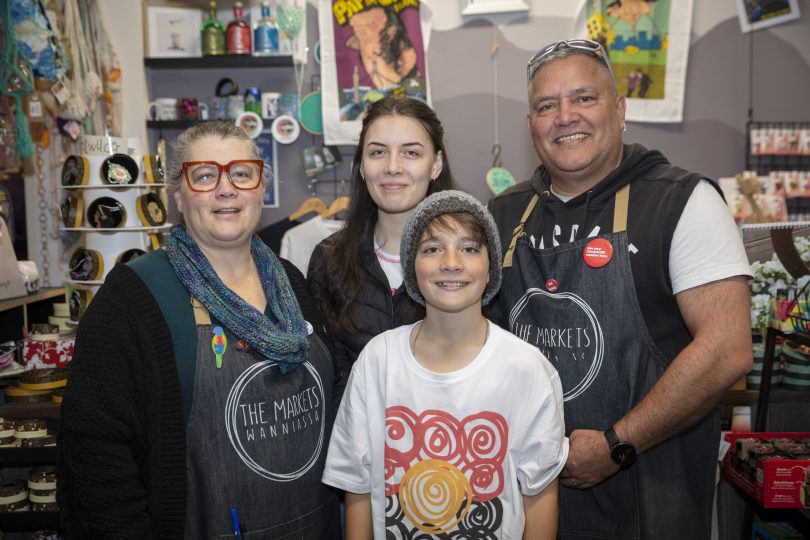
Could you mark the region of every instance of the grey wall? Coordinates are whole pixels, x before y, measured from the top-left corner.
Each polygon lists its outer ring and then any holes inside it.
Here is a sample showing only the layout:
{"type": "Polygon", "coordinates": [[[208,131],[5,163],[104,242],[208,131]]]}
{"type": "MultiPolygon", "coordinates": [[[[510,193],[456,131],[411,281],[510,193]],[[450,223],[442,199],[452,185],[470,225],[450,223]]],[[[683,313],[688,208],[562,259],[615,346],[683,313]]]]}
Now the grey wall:
{"type": "MultiPolygon", "coordinates": [[[[745,128],[749,105],[749,53],[753,38],[753,104],[755,120],[810,120],[810,0],[800,0],[802,19],[749,34],[741,33],[732,1],[695,0],[693,31],[687,71],[683,123],[673,124],[629,123],[625,140],[661,150],[676,165],[713,177],[733,176],[745,166],[745,128]]],[[[485,202],[490,196],[484,177],[492,162],[491,149],[495,141],[493,91],[493,64],[489,50],[495,38],[498,42],[498,109],[502,164],[519,180],[527,178],[538,163],[527,134],[525,63],[537,47],[554,40],[570,37],[571,17],[523,15],[495,27],[488,20],[476,19],[445,30],[433,30],[427,56],[433,105],[445,127],[450,162],[459,186],[485,202]]],[[[313,190],[301,164],[300,152],[320,139],[303,133],[294,145],[279,146],[280,208],[264,210],[263,223],[270,223],[287,218],[313,190]]],[[[293,68],[279,68],[271,70],[235,70],[227,75],[236,79],[242,89],[255,84],[266,90],[294,91],[293,68]]],[[[176,74],[167,95],[210,95],[221,74],[198,70],[176,74]]],[[[346,180],[353,147],[341,147],[345,163],[338,170],[321,174],[315,192],[328,203],[334,196],[346,193],[349,187],[338,180],[346,180]]],[[[308,3],[308,30],[310,50],[318,40],[317,9],[308,3]]],[[[317,82],[318,65],[312,60],[306,66],[303,93],[308,93],[317,82]]]]}

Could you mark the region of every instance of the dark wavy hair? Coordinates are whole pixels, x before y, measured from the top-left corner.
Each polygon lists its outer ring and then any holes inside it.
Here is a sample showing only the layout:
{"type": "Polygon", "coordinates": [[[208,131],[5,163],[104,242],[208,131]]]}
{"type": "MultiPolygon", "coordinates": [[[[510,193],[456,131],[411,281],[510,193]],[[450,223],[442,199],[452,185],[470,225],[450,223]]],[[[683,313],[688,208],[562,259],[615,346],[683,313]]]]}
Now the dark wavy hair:
{"type": "MultiPolygon", "coordinates": [[[[326,291],[322,300],[325,317],[330,332],[337,337],[355,332],[358,328],[353,304],[363,284],[369,278],[361,262],[360,253],[361,239],[372,237],[378,214],[378,207],[372,199],[360,174],[363,152],[367,133],[371,125],[381,117],[402,116],[412,118],[421,125],[431,140],[434,152],[442,152],[443,164],[439,177],[429,183],[426,196],[436,192],[455,188],[444,140],[444,130],[435,112],[424,102],[411,98],[389,95],[370,105],[364,116],[358,144],[355,150],[351,168],[351,202],[345,224],[333,238],[332,246],[326,250],[320,262],[327,276],[326,291]]],[[[413,302],[408,302],[407,312],[400,314],[403,322],[413,322],[424,316],[424,308],[413,302]]]]}

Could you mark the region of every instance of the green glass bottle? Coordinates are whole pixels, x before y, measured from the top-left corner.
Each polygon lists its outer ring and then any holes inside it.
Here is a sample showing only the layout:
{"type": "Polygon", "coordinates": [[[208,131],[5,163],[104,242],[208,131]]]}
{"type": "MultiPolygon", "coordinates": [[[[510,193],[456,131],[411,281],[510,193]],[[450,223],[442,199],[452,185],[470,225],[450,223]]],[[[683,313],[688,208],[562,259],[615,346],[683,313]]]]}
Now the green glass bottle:
{"type": "Polygon", "coordinates": [[[223,23],[217,19],[216,0],[209,1],[209,18],[202,23],[201,28],[202,56],[215,55],[223,55],[226,53],[225,44],[225,27],[223,23]]]}

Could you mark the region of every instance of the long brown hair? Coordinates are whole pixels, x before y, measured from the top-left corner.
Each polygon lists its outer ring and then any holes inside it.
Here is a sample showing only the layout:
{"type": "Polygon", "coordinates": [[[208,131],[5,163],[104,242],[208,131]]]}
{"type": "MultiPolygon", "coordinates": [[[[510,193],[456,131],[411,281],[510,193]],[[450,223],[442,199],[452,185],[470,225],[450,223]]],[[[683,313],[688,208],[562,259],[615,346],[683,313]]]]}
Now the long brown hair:
{"type": "MultiPolygon", "coordinates": [[[[361,262],[359,251],[360,239],[372,237],[378,214],[378,210],[360,174],[365,139],[369,128],[379,118],[390,116],[405,116],[418,121],[429,137],[436,153],[442,152],[442,169],[435,181],[429,182],[426,196],[436,192],[454,188],[447,151],[444,142],[444,131],[441,123],[433,110],[423,102],[414,99],[389,95],[373,103],[364,115],[358,144],[355,151],[351,168],[351,202],[345,224],[334,237],[332,246],[326,251],[320,263],[325,271],[327,292],[322,299],[327,325],[334,336],[339,336],[355,332],[358,327],[353,304],[363,284],[369,278],[361,262]]],[[[418,313],[403,313],[403,320],[416,320],[418,313]]],[[[413,310],[421,308],[414,303],[413,310]]]]}

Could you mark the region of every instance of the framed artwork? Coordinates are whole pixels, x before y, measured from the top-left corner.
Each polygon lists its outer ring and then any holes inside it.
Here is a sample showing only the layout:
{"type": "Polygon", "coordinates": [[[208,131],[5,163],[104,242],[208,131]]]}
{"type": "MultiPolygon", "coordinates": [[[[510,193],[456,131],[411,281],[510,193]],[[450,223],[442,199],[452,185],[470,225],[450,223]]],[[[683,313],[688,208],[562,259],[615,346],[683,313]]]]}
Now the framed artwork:
{"type": "Polygon", "coordinates": [[[747,32],[780,24],[792,20],[798,19],[800,15],[798,0],[735,0],[742,32],[747,32]]]}
{"type": "Polygon", "coordinates": [[[144,8],[144,30],[145,56],[152,58],[181,57],[201,57],[201,37],[200,28],[202,21],[202,10],[198,7],[175,3],[145,3],[144,8]]]}
{"type": "Polygon", "coordinates": [[[523,0],[464,0],[462,11],[462,15],[473,15],[488,14],[529,11],[530,7],[527,1],[523,0]]]}
{"type": "Polygon", "coordinates": [[[266,179],[265,186],[265,191],[263,201],[263,206],[275,208],[279,207],[278,185],[279,181],[277,151],[277,145],[271,131],[265,130],[254,140],[258,147],[261,159],[265,160],[266,168],[269,167],[272,173],[272,179],[266,179]]]}

